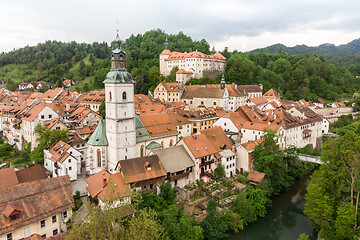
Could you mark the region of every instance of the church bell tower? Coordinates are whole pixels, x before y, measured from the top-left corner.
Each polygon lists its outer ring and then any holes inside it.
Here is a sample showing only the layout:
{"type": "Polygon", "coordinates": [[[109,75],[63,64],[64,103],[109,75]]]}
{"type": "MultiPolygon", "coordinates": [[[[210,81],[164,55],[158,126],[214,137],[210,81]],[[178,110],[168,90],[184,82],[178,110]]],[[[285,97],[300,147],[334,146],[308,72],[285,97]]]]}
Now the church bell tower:
{"type": "Polygon", "coordinates": [[[105,97],[106,119],[106,132],[108,143],[107,151],[108,165],[110,172],[115,172],[118,161],[135,157],[136,136],[135,127],[135,116],[134,93],[134,82],[130,73],[126,69],[126,55],[121,46],[121,42],[118,33],[114,41],[114,48],[111,52],[111,69],[103,82],[105,86],[105,97]]]}

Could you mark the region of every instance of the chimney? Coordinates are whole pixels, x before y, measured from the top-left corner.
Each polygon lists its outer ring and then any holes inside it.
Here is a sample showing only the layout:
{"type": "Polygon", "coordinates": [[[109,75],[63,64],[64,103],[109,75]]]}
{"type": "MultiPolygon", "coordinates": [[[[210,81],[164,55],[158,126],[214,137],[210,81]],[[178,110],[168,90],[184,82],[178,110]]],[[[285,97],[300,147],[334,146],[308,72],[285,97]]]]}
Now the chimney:
{"type": "Polygon", "coordinates": [[[232,150],[235,154],[236,152],[236,148],[233,144],[232,149],[232,150]]]}
{"type": "Polygon", "coordinates": [[[106,178],[107,177],[103,176],[103,188],[106,187],[107,183],[106,178]]]}
{"type": "Polygon", "coordinates": [[[263,92],[263,84],[258,84],[258,85],[261,89],[263,92]]]}

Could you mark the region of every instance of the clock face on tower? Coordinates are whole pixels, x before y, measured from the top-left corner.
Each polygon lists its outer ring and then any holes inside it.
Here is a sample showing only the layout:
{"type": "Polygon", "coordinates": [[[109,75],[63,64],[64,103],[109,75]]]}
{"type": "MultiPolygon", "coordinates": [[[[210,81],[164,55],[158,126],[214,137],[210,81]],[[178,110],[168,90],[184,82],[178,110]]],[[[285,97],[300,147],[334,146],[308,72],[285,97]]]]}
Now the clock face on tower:
{"type": "Polygon", "coordinates": [[[125,68],[125,62],[119,62],[119,68],[125,68]]]}

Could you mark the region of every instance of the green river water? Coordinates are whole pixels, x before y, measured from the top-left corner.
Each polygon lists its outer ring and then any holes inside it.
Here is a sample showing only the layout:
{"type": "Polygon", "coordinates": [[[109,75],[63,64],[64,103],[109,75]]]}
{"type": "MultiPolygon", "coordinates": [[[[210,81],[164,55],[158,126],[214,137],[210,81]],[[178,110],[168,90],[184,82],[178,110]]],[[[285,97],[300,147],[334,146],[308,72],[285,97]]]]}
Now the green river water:
{"type": "Polygon", "coordinates": [[[245,240],[297,240],[301,233],[305,233],[311,237],[311,239],[316,239],[315,233],[310,225],[308,217],[303,212],[306,200],[304,198],[306,191],[306,189],[309,178],[305,177],[303,179],[296,181],[291,190],[272,199],[273,203],[271,207],[268,209],[268,213],[266,217],[260,219],[256,222],[245,227],[243,231],[239,233],[232,233],[226,240],[232,240],[238,239],[245,240]]]}

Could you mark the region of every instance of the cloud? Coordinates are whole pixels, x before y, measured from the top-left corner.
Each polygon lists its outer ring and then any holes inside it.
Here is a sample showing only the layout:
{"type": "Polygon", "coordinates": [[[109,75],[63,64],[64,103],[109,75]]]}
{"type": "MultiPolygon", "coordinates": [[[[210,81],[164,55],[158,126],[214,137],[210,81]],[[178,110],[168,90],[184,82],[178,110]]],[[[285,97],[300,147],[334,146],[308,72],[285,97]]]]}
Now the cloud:
{"type": "Polygon", "coordinates": [[[181,31],[197,40],[205,39],[220,49],[224,46],[245,51],[257,47],[279,42],[289,45],[301,44],[342,43],[359,37],[360,5],[356,0],[305,0],[299,1],[277,0],[270,1],[266,0],[210,0],[196,1],[192,0],[174,1],[161,0],[153,1],[144,0],[132,1],[126,1],[108,0],[104,1],[88,0],[80,0],[76,1],[66,0],[56,2],[44,0],[19,0],[15,1],[5,0],[0,3],[1,12],[0,17],[0,51],[8,51],[16,47],[20,47],[50,40],[89,42],[97,41],[102,42],[110,42],[114,37],[118,22],[121,38],[127,38],[132,34],[138,34],[153,29],[160,28],[169,33],[177,33],[181,31]]]}

